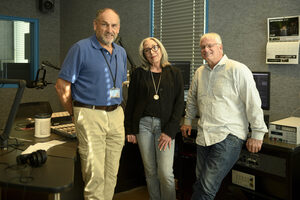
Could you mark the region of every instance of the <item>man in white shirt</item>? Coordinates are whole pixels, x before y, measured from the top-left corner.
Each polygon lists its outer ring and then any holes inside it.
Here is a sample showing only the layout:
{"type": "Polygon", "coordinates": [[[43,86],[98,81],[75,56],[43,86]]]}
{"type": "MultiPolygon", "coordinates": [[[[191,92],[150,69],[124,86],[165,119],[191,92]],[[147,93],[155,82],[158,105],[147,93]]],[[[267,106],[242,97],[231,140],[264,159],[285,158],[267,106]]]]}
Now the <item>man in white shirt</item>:
{"type": "Polygon", "coordinates": [[[255,153],[260,151],[263,141],[264,134],[268,131],[263,118],[263,112],[261,108],[261,100],[254,81],[251,71],[243,64],[228,58],[223,52],[223,47],[221,37],[215,33],[206,33],[200,39],[201,56],[205,59],[207,63],[198,68],[195,74],[187,96],[186,114],[184,122],[181,128],[182,134],[185,137],[191,134],[192,125],[192,121],[198,113],[200,117],[197,124],[197,129],[198,133],[196,138],[197,148],[196,181],[193,187],[194,191],[192,196],[192,200],[206,200],[214,198],[224,178],[238,159],[244,142],[247,140],[246,146],[249,151],[255,153]],[[248,125],[250,122],[252,131],[251,135],[248,139],[248,125]]]}

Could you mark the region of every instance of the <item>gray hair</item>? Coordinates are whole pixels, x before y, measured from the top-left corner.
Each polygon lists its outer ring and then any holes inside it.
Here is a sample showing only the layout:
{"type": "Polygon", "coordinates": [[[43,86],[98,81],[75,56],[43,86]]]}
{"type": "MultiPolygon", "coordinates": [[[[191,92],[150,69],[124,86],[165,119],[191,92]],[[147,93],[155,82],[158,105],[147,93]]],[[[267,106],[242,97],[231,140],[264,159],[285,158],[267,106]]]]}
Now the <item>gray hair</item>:
{"type": "Polygon", "coordinates": [[[212,32],[211,33],[207,33],[201,36],[200,38],[200,42],[199,45],[203,39],[206,38],[214,38],[216,41],[216,43],[221,44],[222,44],[222,40],[219,34],[212,32]]]}
{"type": "Polygon", "coordinates": [[[152,41],[156,42],[160,49],[162,54],[162,57],[160,63],[162,67],[165,67],[166,65],[170,65],[169,61],[168,60],[168,55],[166,50],[162,43],[156,38],[152,37],[147,37],[149,38],[145,38],[140,44],[139,49],[139,55],[142,62],[142,65],[149,69],[149,68],[151,64],[147,59],[144,54],[144,50],[143,46],[146,41],[149,40],[154,40],[152,41]]]}

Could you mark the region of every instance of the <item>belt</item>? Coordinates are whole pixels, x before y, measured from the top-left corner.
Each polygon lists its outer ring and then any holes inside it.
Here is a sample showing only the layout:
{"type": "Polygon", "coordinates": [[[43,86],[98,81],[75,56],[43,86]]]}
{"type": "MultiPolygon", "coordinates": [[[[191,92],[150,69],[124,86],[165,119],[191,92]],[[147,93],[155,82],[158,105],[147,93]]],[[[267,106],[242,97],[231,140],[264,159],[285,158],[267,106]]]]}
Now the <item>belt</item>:
{"type": "Polygon", "coordinates": [[[77,107],[81,107],[93,109],[104,110],[108,112],[115,110],[119,105],[117,104],[109,106],[102,106],[90,105],[86,104],[76,101],[75,102],[74,100],[73,105],[77,107]]]}

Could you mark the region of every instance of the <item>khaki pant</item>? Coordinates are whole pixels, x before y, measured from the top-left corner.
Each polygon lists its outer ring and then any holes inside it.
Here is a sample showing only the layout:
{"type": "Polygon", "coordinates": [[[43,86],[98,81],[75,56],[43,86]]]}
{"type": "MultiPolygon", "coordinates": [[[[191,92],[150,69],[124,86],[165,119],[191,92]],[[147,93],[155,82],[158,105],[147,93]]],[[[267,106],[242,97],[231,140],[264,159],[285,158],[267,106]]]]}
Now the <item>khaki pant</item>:
{"type": "Polygon", "coordinates": [[[125,140],[124,123],[124,115],[122,107],[120,105],[116,110],[109,112],[101,110],[95,110],[87,108],[78,107],[74,107],[75,122],[76,128],[76,132],[79,144],[79,151],[81,162],[83,179],[85,183],[84,196],[85,200],[111,200],[113,196],[116,183],[120,157],[125,140]]]}

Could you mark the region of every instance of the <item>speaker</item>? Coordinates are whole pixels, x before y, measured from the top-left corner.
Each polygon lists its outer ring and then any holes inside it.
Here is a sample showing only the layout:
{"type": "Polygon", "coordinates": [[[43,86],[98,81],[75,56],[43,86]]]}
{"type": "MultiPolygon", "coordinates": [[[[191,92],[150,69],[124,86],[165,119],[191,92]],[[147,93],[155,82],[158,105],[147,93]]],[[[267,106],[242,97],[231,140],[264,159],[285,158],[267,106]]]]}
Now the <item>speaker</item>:
{"type": "Polygon", "coordinates": [[[32,152],[31,154],[20,155],[16,157],[16,161],[18,165],[27,164],[28,164],[33,167],[39,167],[43,165],[46,162],[47,158],[47,154],[45,150],[37,150],[36,152],[32,152]]]}
{"type": "Polygon", "coordinates": [[[54,10],[55,4],[55,0],[39,0],[39,7],[40,11],[46,13],[55,11],[54,10]]]}

